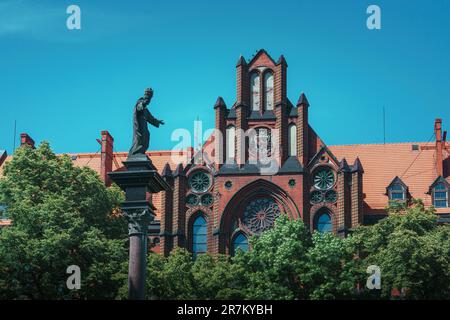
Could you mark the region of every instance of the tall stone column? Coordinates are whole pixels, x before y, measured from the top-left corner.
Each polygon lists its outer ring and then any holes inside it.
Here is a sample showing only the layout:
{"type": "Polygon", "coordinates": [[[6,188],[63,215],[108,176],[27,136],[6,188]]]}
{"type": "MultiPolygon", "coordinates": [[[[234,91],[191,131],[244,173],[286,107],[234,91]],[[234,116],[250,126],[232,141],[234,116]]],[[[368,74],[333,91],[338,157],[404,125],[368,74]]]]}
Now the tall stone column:
{"type": "Polygon", "coordinates": [[[129,158],[123,163],[127,170],[118,172],[112,172],[108,173],[109,177],[125,192],[125,200],[121,205],[122,212],[128,223],[129,239],[129,264],[128,283],[129,287],[128,296],[131,300],[145,300],[146,267],[147,249],[148,249],[147,240],[148,226],[153,221],[155,208],[147,196],[148,193],[156,193],[170,188],[164,179],[160,176],[150,160],[145,154],[141,156],[129,158]]]}

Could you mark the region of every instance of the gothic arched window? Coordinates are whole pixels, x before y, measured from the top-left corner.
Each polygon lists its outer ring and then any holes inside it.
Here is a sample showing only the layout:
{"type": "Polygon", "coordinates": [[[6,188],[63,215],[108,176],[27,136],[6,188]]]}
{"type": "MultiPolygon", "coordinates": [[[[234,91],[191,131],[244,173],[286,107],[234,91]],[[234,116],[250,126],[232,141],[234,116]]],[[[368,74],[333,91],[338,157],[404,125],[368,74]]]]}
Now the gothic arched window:
{"type": "Polygon", "coordinates": [[[273,73],[271,72],[266,72],[264,75],[264,109],[267,110],[273,110],[274,106],[274,80],[273,73]]]}
{"type": "Polygon", "coordinates": [[[194,220],[192,228],[192,252],[195,258],[198,254],[199,254],[208,252],[207,251],[207,223],[205,219],[202,215],[200,215],[194,220]]]}
{"type": "Polygon", "coordinates": [[[249,249],[248,239],[246,235],[241,232],[234,237],[234,238],[232,242],[232,255],[234,255],[236,254],[238,250],[242,250],[243,252],[247,252],[249,249]]]}
{"type": "Polygon", "coordinates": [[[260,128],[253,129],[249,137],[249,158],[260,161],[265,161],[272,156],[272,144],[271,129],[263,127],[258,127],[260,128]]]}
{"type": "Polygon", "coordinates": [[[253,73],[250,78],[250,91],[251,107],[253,111],[259,111],[260,105],[260,77],[258,73],[253,73]]]}
{"type": "Polygon", "coordinates": [[[235,127],[233,126],[228,126],[226,130],[226,160],[234,159],[235,157],[236,142],[235,127]]]}
{"type": "Polygon", "coordinates": [[[288,135],[288,143],[289,143],[288,147],[288,152],[289,156],[297,156],[297,129],[296,125],[293,124],[289,126],[288,135]]]}
{"type": "Polygon", "coordinates": [[[316,217],[315,229],[320,232],[332,232],[332,222],[331,215],[325,210],[321,210],[323,211],[319,212],[317,218],[316,217]]]}

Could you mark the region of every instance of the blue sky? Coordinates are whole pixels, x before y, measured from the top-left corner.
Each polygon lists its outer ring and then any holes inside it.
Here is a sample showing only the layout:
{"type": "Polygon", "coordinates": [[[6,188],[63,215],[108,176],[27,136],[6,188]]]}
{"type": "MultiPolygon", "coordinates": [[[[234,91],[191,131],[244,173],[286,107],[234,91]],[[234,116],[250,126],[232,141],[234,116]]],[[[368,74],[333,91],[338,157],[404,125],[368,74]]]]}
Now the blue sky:
{"type": "Polygon", "coordinates": [[[213,103],[220,94],[230,107],[235,99],[235,65],[240,53],[248,59],[260,48],[265,48],[276,60],[283,53],[288,63],[288,96],[294,103],[303,90],[310,101],[310,123],[327,144],[383,143],[382,108],[386,108],[386,142],[427,141],[433,132],[433,118],[442,117],[444,128],[450,128],[450,0],[418,1],[401,0],[389,1],[334,1],[330,0],[288,1],[244,0],[206,1],[64,1],[0,0],[0,148],[12,153],[14,120],[17,120],[17,135],[27,131],[37,142],[48,140],[56,152],[96,152],[99,146],[96,140],[102,130],[109,130],[114,137],[116,150],[128,151],[131,140],[131,114],[134,103],[145,87],[152,86],[156,92],[150,108],[155,116],[165,120],[166,126],[152,131],[151,150],[171,149],[176,143],[170,140],[171,132],[180,127],[192,131],[196,117],[203,121],[204,128],[214,127],[213,103]],[[82,30],[69,31],[66,27],[66,8],[71,4],[79,5],[82,12],[82,30]],[[366,9],[371,4],[379,5],[382,13],[382,29],[374,31],[366,28],[366,9]]]}

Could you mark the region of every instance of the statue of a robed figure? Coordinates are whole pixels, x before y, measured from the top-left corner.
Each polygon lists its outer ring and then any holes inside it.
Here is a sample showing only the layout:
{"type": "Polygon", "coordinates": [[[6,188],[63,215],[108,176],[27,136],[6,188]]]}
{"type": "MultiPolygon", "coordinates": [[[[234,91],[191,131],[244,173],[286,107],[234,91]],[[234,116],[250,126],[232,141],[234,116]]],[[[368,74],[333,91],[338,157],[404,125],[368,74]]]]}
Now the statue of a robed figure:
{"type": "Polygon", "coordinates": [[[154,126],[157,127],[164,124],[164,121],[156,119],[150,112],[147,107],[150,103],[153,96],[153,91],[150,87],[145,90],[144,96],[138,99],[136,103],[134,108],[133,119],[133,142],[127,158],[139,157],[146,154],[144,153],[149,149],[150,134],[147,123],[149,123],[154,126]]]}
{"type": "Polygon", "coordinates": [[[170,186],[153,165],[150,158],[145,153],[149,147],[150,133],[148,129],[148,122],[156,127],[165,123],[153,117],[147,108],[153,96],[153,90],[149,88],[145,90],[144,96],[139,98],[134,108],[133,119],[133,143],[127,158],[123,163],[125,168],[108,173],[109,177],[125,192],[125,201],[121,203],[121,210],[128,223],[129,249],[128,290],[128,295],[129,299],[146,299],[146,262],[148,246],[148,228],[155,218],[154,207],[148,194],[152,194],[166,190],[170,190],[170,186]]]}

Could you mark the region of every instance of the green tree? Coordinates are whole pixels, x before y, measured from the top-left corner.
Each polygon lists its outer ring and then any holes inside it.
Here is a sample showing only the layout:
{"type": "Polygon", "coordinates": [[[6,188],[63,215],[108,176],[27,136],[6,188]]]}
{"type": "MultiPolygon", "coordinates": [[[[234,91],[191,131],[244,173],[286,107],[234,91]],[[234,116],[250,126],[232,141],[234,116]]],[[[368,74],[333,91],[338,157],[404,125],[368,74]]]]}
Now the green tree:
{"type": "Polygon", "coordinates": [[[290,220],[286,215],[282,215],[276,220],[275,227],[262,233],[260,236],[252,237],[250,241],[252,249],[239,261],[248,272],[248,298],[253,299],[302,299],[306,298],[306,292],[304,286],[300,281],[298,275],[305,272],[307,265],[307,254],[308,248],[312,245],[310,235],[301,220],[290,220]]]}
{"type": "Polygon", "coordinates": [[[247,287],[246,268],[242,263],[238,263],[238,256],[232,260],[229,256],[220,255],[216,257],[207,254],[203,254],[198,256],[192,268],[192,272],[195,284],[196,299],[245,299],[247,294],[246,287],[247,287]]]}
{"type": "Polygon", "coordinates": [[[48,143],[43,143],[36,149],[26,146],[17,149],[12,160],[4,166],[3,176],[0,180],[0,203],[6,204],[8,217],[12,219],[12,226],[2,229],[0,233],[0,297],[12,299],[17,298],[42,299],[75,298],[114,298],[120,284],[111,277],[127,258],[126,245],[126,224],[121,216],[113,213],[124,196],[117,187],[106,188],[95,172],[87,167],[75,167],[68,156],[56,156],[51,150],[48,143]],[[68,290],[66,286],[66,268],[71,265],[78,265],[81,270],[81,290],[68,290]]]}
{"type": "Polygon", "coordinates": [[[359,253],[365,267],[376,264],[381,270],[381,298],[390,299],[392,289],[405,290],[407,299],[439,299],[450,298],[450,229],[446,226],[438,226],[434,209],[426,209],[421,201],[414,201],[410,207],[396,207],[389,209],[390,215],[375,225],[357,228],[350,240],[354,247],[354,251],[359,253]]]}
{"type": "Polygon", "coordinates": [[[330,233],[326,233],[314,232],[312,239],[313,244],[308,250],[306,256],[307,266],[304,272],[298,275],[307,290],[307,297],[310,299],[347,299],[354,298],[358,295],[357,291],[357,284],[361,282],[367,275],[361,271],[359,266],[360,262],[357,258],[352,250],[353,248],[347,239],[341,239],[330,233]]]}

